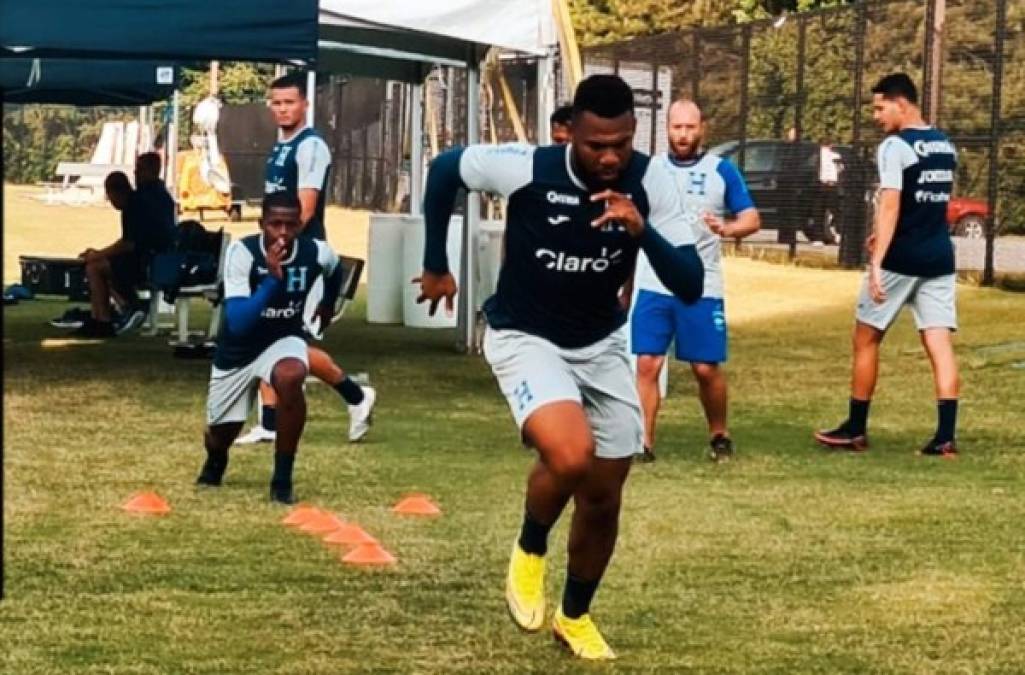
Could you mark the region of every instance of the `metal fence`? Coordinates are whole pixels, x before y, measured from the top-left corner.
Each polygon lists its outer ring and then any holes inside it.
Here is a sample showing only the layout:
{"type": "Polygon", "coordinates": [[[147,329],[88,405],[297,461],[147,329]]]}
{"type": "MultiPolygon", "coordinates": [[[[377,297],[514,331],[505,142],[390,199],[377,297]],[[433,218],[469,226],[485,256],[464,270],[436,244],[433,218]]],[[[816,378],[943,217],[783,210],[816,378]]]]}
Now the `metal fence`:
{"type": "Polygon", "coordinates": [[[667,106],[681,96],[700,103],[710,124],[707,145],[735,161],[743,169],[767,229],[775,230],[775,240],[794,251],[798,242],[836,247],[838,261],[854,267],[864,261],[863,240],[871,221],[875,177],[874,153],[882,135],[871,121],[870,88],[884,73],[906,71],[919,85],[925,116],[950,135],[960,152],[955,198],[947,209],[956,235],[959,268],[984,270],[984,281],[992,283],[994,271],[1025,272],[1025,239],[1001,235],[1025,232],[1025,0],[897,0],[862,3],[755,23],[662,34],[589,49],[584,54],[586,72],[616,72],[634,87],[638,106],[637,148],[657,152],[666,150],[665,121],[667,106]]]}
{"type": "Polygon", "coordinates": [[[403,184],[399,177],[408,162],[408,143],[409,89],[401,84],[377,79],[336,77],[332,76],[318,83],[315,111],[315,125],[324,137],[331,150],[333,163],[328,188],[329,202],[355,208],[365,208],[380,211],[393,211],[399,208],[404,192],[403,184]]]}

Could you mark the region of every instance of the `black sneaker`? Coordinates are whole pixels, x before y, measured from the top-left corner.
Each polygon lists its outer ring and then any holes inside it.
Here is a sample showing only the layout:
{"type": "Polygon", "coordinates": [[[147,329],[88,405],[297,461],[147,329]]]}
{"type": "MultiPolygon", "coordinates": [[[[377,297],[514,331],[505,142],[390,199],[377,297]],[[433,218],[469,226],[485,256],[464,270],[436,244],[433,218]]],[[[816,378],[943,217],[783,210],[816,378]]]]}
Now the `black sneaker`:
{"type": "Polygon", "coordinates": [[[76,337],[91,338],[111,338],[117,336],[112,322],[103,322],[90,318],[70,334],[76,337]]]}
{"type": "Polygon", "coordinates": [[[296,503],[296,499],[291,486],[279,486],[271,483],[270,490],[270,500],[273,502],[288,505],[292,505],[296,503]]]}
{"type": "Polygon", "coordinates": [[[939,442],[932,438],[920,451],[920,454],[927,456],[937,456],[947,458],[954,458],[958,455],[958,451],[953,441],[939,442]]]}
{"type": "Polygon", "coordinates": [[[651,463],[655,461],[656,457],[652,449],[645,446],[642,453],[634,455],[634,461],[641,463],[651,463]]]}
{"type": "Polygon", "coordinates": [[[57,328],[66,329],[75,329],[79,328],[87,321],[91,319],[91,312],[88,308],[74,307],[67,310],[64,314],[49,321],[50,325],[57,328]]]}
{"type": "Polygon", "coordinates": [[[732,458],[734,451],[733,443],[731,438],[723,434],[716,434],[710,441],[709,458],[714,462],[723,462],[728,461],[732,458]]]}
{"type": "Polygon", "coordinates": [[[115,324],[115,328],[118,335],[138,329],[144,322],[146,318],[146,312],[142,309],[137,307],[129,310],[123,315],[119,319],[115,324]]]}
{"type": "Polygon", "coordinates": [[[854,434],[844,424],[833,430],[820,430],[814,432],[814,439],[823,445],[833,449],[844,449],[858,452],[866,450],[869,444],[866,434],[854,434]]]}

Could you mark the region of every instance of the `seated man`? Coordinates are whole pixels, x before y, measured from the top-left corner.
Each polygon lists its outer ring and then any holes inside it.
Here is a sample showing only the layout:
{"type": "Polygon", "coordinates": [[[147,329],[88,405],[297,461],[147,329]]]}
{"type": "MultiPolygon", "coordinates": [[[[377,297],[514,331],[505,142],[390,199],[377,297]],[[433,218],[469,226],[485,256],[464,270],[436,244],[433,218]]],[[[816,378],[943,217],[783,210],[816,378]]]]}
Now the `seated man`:
{"type": "Polygon", "coordinates": [[[109,337],[138,327],[146,316],[145,308],[140,304],[136,289],[148,279],[148,269],[154,255],[173,249],[175,234],[175,204],[160,178],[161,158],[155,153],[146,153],[137,157],[135,171],[137,189],[133,192],[124,174],[117,171],[109,176],[105,184],[110,202],[122,212],[122,237],[102,250],[88,249],[78,256],[83,259],[90,290],[91,315],[75,333],[84,337],[109,337]],[[113,299],[122,311],[121,320],[114,324],[110,305],[113,299]]]}
{"type": "Polygon", "coordinates": [[[300,236],[300,202],[293,192],[277,192],[265,196],[260,222],[261,233],[238,240],[228,249],[225,272],[225,326],[219,337],[209,384],[205,441],[207,459],[196,482],[200,485],[219,486],[228,463],[228,450],[239,433],[254,402],[258,381],[272,386],[277,398],[277,432],[275,440],[274,471],[270,486],[271,501],[293,504],[292,475],[295,456],[307,415],[303,387],[309,367],[304,326],[304,310],[315,281],[322,275],[325,289],[317,309],[324,326],[329,321],[341,286],[342,271],[335,253],[322,241],[300,236]]]}

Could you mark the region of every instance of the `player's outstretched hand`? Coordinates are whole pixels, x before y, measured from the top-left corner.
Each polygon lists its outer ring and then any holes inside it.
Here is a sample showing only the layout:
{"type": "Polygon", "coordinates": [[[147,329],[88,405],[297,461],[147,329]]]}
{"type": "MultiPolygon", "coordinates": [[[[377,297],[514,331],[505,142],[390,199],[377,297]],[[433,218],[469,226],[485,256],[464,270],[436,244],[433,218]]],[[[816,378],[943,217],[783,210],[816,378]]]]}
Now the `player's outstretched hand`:
{"type": "Polygon", "coordinates": [[[444,298],[446,314],[451,315],[454,311],[454,298],[458,290],[454,277],[449,273],[437,274],[424,269],[421,276],[412,280],[413,283],[420,283],[421,292],[416,301],[418,304],[427,301],[429,302],[428,312],[430,316],[435,316],[440,301],[444,298]]]}
{"type": "Polygon", "coordinates": [[[282,262],[285,256],[286,246],[283,238],[278,238],[270,247],[266,252],[266,260],[269,273],[278,279],[283,280],[282,262]]]}
{"type": "Polygon", "coordinates": [[[634,203],[625,195],[608,189],[590,196],[592,202],[604,200],[606,208],[604,213],[591,223],[592,227],[599,228],[609,222],[616,221],[626,228],[627,232],[635,238],[640,236],[643,232],[645,225],[644,221],[634,203]]]}

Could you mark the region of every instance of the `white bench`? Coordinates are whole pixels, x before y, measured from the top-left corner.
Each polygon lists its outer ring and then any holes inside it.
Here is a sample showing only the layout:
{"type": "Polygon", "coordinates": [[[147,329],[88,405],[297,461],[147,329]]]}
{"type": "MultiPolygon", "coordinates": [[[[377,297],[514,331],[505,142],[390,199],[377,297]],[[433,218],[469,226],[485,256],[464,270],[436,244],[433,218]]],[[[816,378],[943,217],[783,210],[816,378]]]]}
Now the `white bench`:
{"type": "Polygon", "coordinates": [[[82,205],[99,201],[103,198],[103,187],[106,176],[115,171],[121,171],[131,178],[134,168],[130,165],[121,165],[113,164],[105,165],[77,162],[59,162],[55,174],[61,181],[41,183],[47,190],[41,199],[48,204],[82,205]]]}

